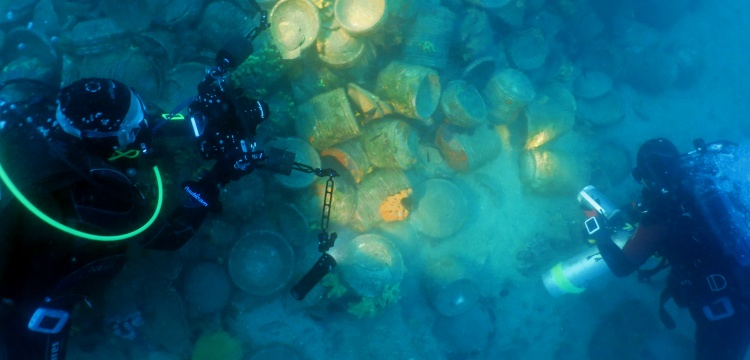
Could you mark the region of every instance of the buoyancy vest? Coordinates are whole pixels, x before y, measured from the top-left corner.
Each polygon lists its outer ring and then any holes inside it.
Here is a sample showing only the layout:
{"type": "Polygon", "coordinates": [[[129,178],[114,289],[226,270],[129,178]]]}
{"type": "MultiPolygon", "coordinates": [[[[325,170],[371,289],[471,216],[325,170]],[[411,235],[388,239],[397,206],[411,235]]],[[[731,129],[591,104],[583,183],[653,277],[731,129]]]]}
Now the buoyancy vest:
{"type": "Polygon", "coordinates": [[[696,150],[682,156],[672,190],[679,201],[679,213],[669,220],[672,235],[660,252],[668,258],[672,267],[668,279],[668,284],[662,299],[672,297],[679,306],[697,309],[708,305],[721,298],[743,301],[750,301],[750,290],[748,286],[750,267],[750,224],[747,219],[750,214],[750,180],[747,176],[750,172],[750,150],[727,141],[708,144],[696,140],[696,150]]]}

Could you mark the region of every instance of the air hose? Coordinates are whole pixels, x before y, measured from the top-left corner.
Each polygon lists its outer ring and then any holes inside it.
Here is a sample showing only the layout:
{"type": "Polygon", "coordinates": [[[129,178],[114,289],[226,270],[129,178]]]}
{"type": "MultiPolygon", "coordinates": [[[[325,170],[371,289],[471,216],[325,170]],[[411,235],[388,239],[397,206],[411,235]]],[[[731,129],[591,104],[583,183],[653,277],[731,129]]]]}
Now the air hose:
{"type": "Polygon", "coordinates": [[[158,194],[157,203],[153,214],[149,220],[139,228],[127,233],[118,235],[100,235],[87,233],[67,226],[53,219],[44,213],[30,202],[20,191],[11,180],[0,163],[0,179],[6,186],[8,191],[25,207],[34,215],[51,226],[61,231],[80,238],[97,241],[117,241],[127,239],[135,236],[143,232],[155,222],[159,214],[163,204],[163,185],[159,170],[156,166],[153,167],[158,189],[158,194]]]}

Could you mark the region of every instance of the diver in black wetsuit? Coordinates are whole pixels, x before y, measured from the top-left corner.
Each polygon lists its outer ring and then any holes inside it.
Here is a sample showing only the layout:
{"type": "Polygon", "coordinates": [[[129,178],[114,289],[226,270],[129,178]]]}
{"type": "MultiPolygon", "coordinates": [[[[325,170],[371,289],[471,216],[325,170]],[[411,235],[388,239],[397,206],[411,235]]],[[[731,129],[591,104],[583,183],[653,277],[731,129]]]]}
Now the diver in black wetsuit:
{"type": "MultiPolygon", "coordinates": [[[[32,104],[2,102],[1,112],[5,125],[0,137],[3,152],[0,161],[24,196],[45,215],[72,228],[91,233],[110,235],[124,233],[136,228],[148,219],[148,201],[140,185],[132,175],[136,165],[135,160],[124,156],[117,160],[106,160],[117,151],[123,154],[146,124],[146,113],[142,102],[132,90],[119,82],[103,79],[83,79],[63,89],[59,94],[57,107],[42,99],[32,104]]],[[[0,230],[0,296],[3,300],[1,333],[10,359],[40,359],[63,358],[70,313],[77,302],[85,300],[92,284],[115,275],[123,265],[127,243],[123,241],[101,242],[86,240],[48,225],[19,201],[15,199],[2,208],[0,230]],[[36,325],[31,325],[34,315],[39,319],[36,325]]]]}
{"type": "MultiPolygon", "coordinates": [[[[315,168],[294,162],[294,153],[276,149],[257,150],[254,139],[256,127],[269,116],[269,108],[264,102],[245,98],[229,87],[226,81],[229,70],[241,64],[252,52],[251,40],[268,27],[267,13],[252,1],[260,15],[260,25],[245,36],[232,37],[216,56],[216,66],[208,70],[188,108],[190,120],[202,158],[215,161],[213,168],[197,180],[183,183],[184,202],[166,217],[158,217],[162,192],[158,169],[154,167],[155,179],[142,180],[137,155],[151,153],[150,138],[167,122],[160,118],[149,118],[143,102],[133,90],[114,80],[93,78],[80,80],[49,96],[40,96],[36,91],[26,98],[10,100],[0,96],[0,181],[3,185],[0,206],[0,359],[64,360],[71,312],[77,302],[91,304],[88,295],[117,273],[124,265],[126,248],[133,245],[156,250],[177,250],[193,236],[209,212],[220,212],[219,188],[252,172],[257,167],[288,176],[293,169],[328,177],[332,192],[333,170],[315,168]]],[[[302,280],[298,288],[304,294],[328,271],[318,271],[302,280]]],[[[320,263],[329,269],[333,266],[330,261],[320,263]]]]}
{"type": "MultiPolygon", "coordinates": [[[[692,178],[711,179],[702,173],[714,168],[704,158],[738,161],[737,145],[727,142],[705,143],[697,141],[695,151],[682,156],[673,143],[663,137],[646,141],[639,149],[633,176],[642,186],[642,218],[635,232],[620,250],[606,230],[596,243],[603,259],[616,276],[623,277],[635,272],[655,253],[659,252],[671,267],[666,288],[661,296],[660,316],[667,327],[674,328],[675,323],[664,308],[664,303],[671,297],[678,306],[688,308],[696,324],[695,341],[696,360],[740,360],[745,358],[750,342],[750,269],[747,264],[748,246],[745,242],[750,236],[747,230],[746,210],[739,206],[731,206],[741,194],[724,192],[731,182],[727,181],[722,187],[704,185],[699,196],[685,190],[686,184],[694,184],[692,178]]],[[[639,272],[639,277],[645,282],[652,274],[639,272]]]]}
{"type": "MultiPolygon", "coordinates": [[[[184,183],[185,201],[168,216],[156,218],[149,228],[144,227],[155,214],[154,179],[142,180],[136,154],[149,152],[150,127],[144,103],[133,90],[115,80],[90,78],[77,81],[59,91],[57,106],[40,100],[30,103],[0,102],[0,163],[7,172],[5,187],[15,186],[31,205],[12,198],[5,188],[0,207],[0,343],[0,360],[6,350],[8,359],[64,359],[70,314],[76,304],[90,301],[88,295],[122,268],[128,246],[140,246],[151,249],[176,250],[190,238],[211,211],[218,211],[221,207],[218,197],[220,187],[253,171],[256,166],[271,165],[261,151],[245,151],[236,146],[211,155],[216,162],[212,169],[198,180],[184,183]],[[61,224],[57,228],[42,220],[46,216],[61,224]],[[141,234],[133,230],[147,228],[141,234]]],[[[267,105],[260,101],[245,101],[241,111],[252,130],[268,115],[267,105]]],[[[226,122],[234,122],[237,112],[232,103],[224,112],[211,114],[226,122]]],[[[254,144],[249,136],[232,136],[239,142],[254,144]]]]}

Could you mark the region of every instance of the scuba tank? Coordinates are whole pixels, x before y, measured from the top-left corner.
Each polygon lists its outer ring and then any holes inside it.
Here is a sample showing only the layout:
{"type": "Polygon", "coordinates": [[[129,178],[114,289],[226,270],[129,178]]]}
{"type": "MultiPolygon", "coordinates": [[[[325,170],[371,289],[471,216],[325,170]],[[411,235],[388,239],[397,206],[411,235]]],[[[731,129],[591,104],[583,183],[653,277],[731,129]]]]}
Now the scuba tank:
{"type": "MultiPolygon", "coordinates": [[[[568,259],[559,263],[543,274],[542,279],[545,287],[550,294],[555,297],[570,293],[575,294],[583,292],[596,281],[605,281],[609,278],[615,278],[609,269],[599,253],[597,247],[591,245],[591,247],[568,259]]],[[[627,241],[630,235],[631,231],[619,231],[612,234],[612,239],[621,249],[627,241]]]]}

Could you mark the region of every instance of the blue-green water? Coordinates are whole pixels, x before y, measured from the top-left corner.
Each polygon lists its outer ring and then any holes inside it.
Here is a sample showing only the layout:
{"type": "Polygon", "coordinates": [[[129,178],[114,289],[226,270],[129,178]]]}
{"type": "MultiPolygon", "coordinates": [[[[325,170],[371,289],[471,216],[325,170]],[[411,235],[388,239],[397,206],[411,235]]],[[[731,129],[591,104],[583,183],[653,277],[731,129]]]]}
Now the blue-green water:
{"type": "MultiPolygon", "coordinates": [[[[210,216],[191,240],[175,253],[141,250],[134,239],[127,266],[95,296],[92,309],[82,305],[73,314],[68,359],[589,359],[691,359],[694,325],[687,312],[667,304],[679,327],[669,332],[658,322],[657,301],[666,274],[658,275],[648,284],[605,276],[582,294],[553,297],[545,289],[541,277],[555,264],[588,249],[580,235],[583,217],[575,197],[580,189],[592,183],[619,205],[636,200],[639,189],[629,175],[639,143],[663,135],[687,152],[693,139],[745,141],[750,133],[747,95],[748,4],[737,1],[717,3],[700,0],[565,1],[387,0],[381,22],[376,1],[285,0],[264,2],[271,27],[253,40],[254,53],[230,73],[227,84],[270,104],[270,117],[257,129],[258,148],[279,144],[297,153],[297,161],[338,169],[328,230],[339,235],[330,252],[340,264],[300,303],[288,291],[318,259],[317,241],[326,179],[296,172],[290,179],[258,170],[221,190],[224,212],[210,216]]],[[[129,85],[142,96],[152,114],[168,113],[197,92],[197,85],[229,38],[250,33],[258,24],[257,10],[247,1],[162,0],[122,2],[111,0],[0,1],[1,81],[32,78],[57,89],[85,76],[112,77],[129,85]]],[[[175,205],[180,182],[194,178],[205,163],[198,154],[198,143],[187,130],[156,141],[160,156],[152,160],[166,171],[168,206],[175,205]]],[[[1,159],[16,180],[47,166],[38,159],[6,159],[16,148],[17,134],[46,135],[19,130],[26,119],[0,114],[1,159]]],[[[0,185],[0,212],[11,198],[4,185],[0,185]]],[[[12,102],[6,87],[1,96],[12,102]]]]}

